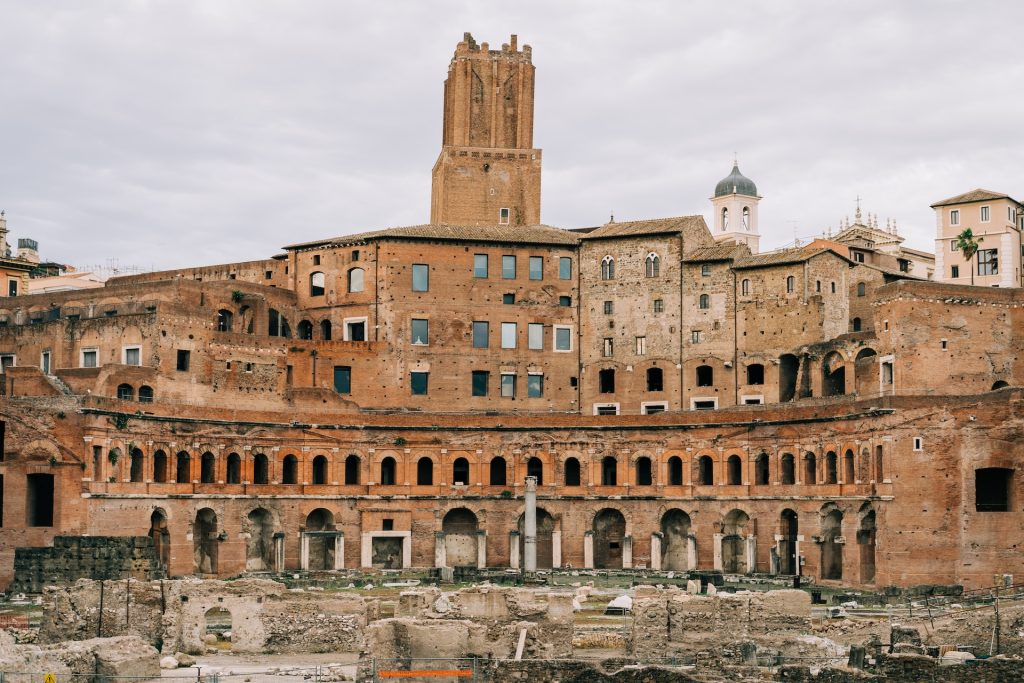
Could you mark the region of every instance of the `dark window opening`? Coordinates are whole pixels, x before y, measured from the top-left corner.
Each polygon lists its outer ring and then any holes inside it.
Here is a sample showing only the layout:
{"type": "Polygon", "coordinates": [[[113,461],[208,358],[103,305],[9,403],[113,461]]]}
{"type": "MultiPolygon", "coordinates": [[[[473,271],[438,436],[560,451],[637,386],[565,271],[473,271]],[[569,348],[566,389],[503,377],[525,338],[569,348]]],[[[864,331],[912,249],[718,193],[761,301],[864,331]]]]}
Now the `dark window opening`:
{"type": "Polygon", "coordinates": [[[769,458],[766,453],[762,453],[757,456],[755,463],[755,485],[768,485],[769,481],[769,458]]]}
{"type": "Polygon", "coordinates": [[[188,371],[190,366],[190,350],[177,350],[176,365],[176,369],[179,371],[188,371]]]}
{"type": "Polygon", "coordinates": [[[417,463],[417,485],[433,485],[433,461],[428,457],[421,457],[417,463]]]}
{"type": "Polygon", "coordinates": [[[298,339],[305,340],[313,340],[313,326],[311,322],[307,320],[301,320],[298,325],[297,332],[298,339]]]}
{"type": "Polygon", "coordinates": [[[672,456],[668,462],[668,469],[669,485],[677,486],[683,484],[683,463],[681,458],[677,456],[672,456]]]}
{"type": "Polygon", "coordinates": [[[297,477],[298,465],[297,458],[293,455],[289,455],[284,458],[282,473],[282,484],[292,485],[297,484],[297,477]]]}
{"type": "Polygon", "coordinates": [[[731,455],[727,461],[727,483],[730,485],[738,485],[742,484],[742,462],[738,455],[731,455]]]}
{"type": "Polygon", "coordinates": [[[640,457],[636,462],[636,484],[640,486],[650,486],[653,482],[651,460],[646,457],[640,457]]]}
{"type": "Polygon", "coordinates": [[[543,484],[543,463],[538,457],[531,457],[527,463],[527,476],[531,476],[536,478],[537,484],[539,486],[543,484]]]}
{"type": "Polygon", "coordinates": [[[659,368],[651,368],[647,370],[647,391],[652,392],[658,392],[663,391],[663,371],[659,368]]]}
{"type": "Polygon", "coordinates": [[[697,483],[700,485],[714,485],[713,463],[711,457],[707,456],[701,456],[698,460],[698,479],[697,483]]]}
{"type": "Polygon", "coordinates": [[[453,462],[452,469],[452,483],[455,485],[469,485],[469,471],[470,469],[468,459],[460,457],[453,462]]]}
{"type": "Polygon", "coordinates": [[[747,375],[747,385],[764,385],[764,366],[761,364],[751,364],[746,367],[747,375]]]}
{"type": "Polygon", "coordinates": [[[1011,490],[1013,479],[1013,470],[1005,468],[983,468],[975,470],[975,488],[976,508],[977,512],[1008,512],[1011,508],[1011,490]]]}
{"type": "Polygon", "coordinates": [[[580,486],[581,478],[580,465],[579,461],[575,458],[570,457],[565,461],[564,470],[565,486],[580,486]]]}
{"type": "Polygon", "coordinates": [[[177,454],[176,461],[175,479],[176,483],[190,483],[190,455],[186,452],[182,451],[177,454]]]}
{"type": "Polygon", "coordinates": [[[795,483],[795,466],[794,457],[790,454],[783,454],[781,461],[781,483],[784,485],[791,485],[795,483]]]}
{"type": "Polygon", "coordinates": [[[327,484],[328,470],[328,461],[326,457],[320,454],[313,459],[312,468],[312,483],[315,485],[322,485],[327,484]]]}
{"type": "Polygon", "coordinates": [[[334,366],[334,387],[336,392],[340,394],[351,394],[351,366],[334,366]]]}
{"type": "Polygon", "coordinates": [[[345,463],[344,478],[345,485],[358,485],[360,482],[360,470],[361,462],[359,456],[351,454],[346,457],[345,463]]]}
{"type": "Polygon", "coordinates": [[[253,480],[255,484],[264,485],[269,482],[269,461],[266,455],[261,453],[254,456],[254,463],[253,480]]]}
{"type": "Polygon", "coordinates": [[[209,452],[205,452],[201,457],[201,466],[200,479],[201,483],[214,483],[215,475],[215,456],[209,452]]]}
{"type": "Polygon", "coordinates": [[[702,365],[696,368],[696,383],[698,387],[708,387],[713,386],[714,382],[713,376],[714,372],[712,366],[702,365]]]}
{"type": "Polygon", "coordinates": [[[142,403],[152,403],[154,398],[154,393],[152,387],[147,385],[143,385],[139,387],[138,396],[138,401],[142,403]]]}
{"type": "Polygon", "coordinates": [[[487,396],[488,392],[489,376],[489,371],[472,371],[472,396],[487,396]]]}
{"type": "Polygon", "coordinates": [[[387,457],[381,462],[380,471],[380,485],[394,485],[396,480],[396,461],[392,457],[387,457]]]}
{"type": "Polygon", "coordinates": [[[131,385],[127,384],[122,384],[117,387],[117,398],[121,400],[129,401],[133,400],[134,396],[134,389],[131,385]]]}
{"type": "Polygon", "coordinates": [[[28,527],[52,527],[54,516],[54,475],[48,474],[35,473],[27,475],[26,502],[26,522],[28,527]]]}
{"type": "Polygon", "coordinates": [[[489,484],[500,486],[506,485],[507,475],[507,464],[504,458],[499,456],[491,459],[489,470],[489,484]]]}
{"type": "Polygon", "coordinates": [[[227,464],[227,472],[226,483],[231,484],[237,484],[241,483],[241,457],[236,453],[232,453],[228,455],[227,464]]]}
{"type": "Polygon", "coordinates": [[[604,369],[599,371],[599,391],[602,393],[615,393],[615,369],[604,369]]]}
{"type": "Polygon", "coordinates": [[[394,530],[394,519],[382,519],[382,531],[390,531],[394,530]]]}
{"type": "Polygon", "coordinates": [[[608,456],[602,460],[602,485],[607,486],[615,486],[617,483],[617,463],[614,457],[608,456]]]}

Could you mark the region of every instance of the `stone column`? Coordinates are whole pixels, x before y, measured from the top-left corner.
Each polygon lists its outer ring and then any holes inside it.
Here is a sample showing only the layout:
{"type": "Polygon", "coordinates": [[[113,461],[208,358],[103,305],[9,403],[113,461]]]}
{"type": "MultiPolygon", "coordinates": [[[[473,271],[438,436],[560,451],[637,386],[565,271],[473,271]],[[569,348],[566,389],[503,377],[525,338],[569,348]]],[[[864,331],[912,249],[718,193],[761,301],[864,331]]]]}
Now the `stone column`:
{"type": "Polygon", "coordinates": [[[594,569],[594,536],[593,531],[589,530],[584,533],[584,569],[594,569]]]}
{"type": "Polygon", "coordinates": [[[782,549],[782,544],[784,537],[779,534],[774,535],[775,542],[771,549],[770,558],[770,574],[777,575],[781,573],[782,549]]]}
{"type": "Polygon", "coordinates": [[[713,568],[718,571],[723,571],[723,550],[722,548],[723,534],[717,532],[713,537],[713,568]]]}
{"type": "Polygon", "coordinates": [[[274,546],[274,572],[283,572],[285,569],[285,543],[284,534],[280,532],[275,533],[273,538],[274,546]]]}
{"type": "Polygon", "coordinates": [[[309,556],[310,536],[305,532],[300,532],[300,569],[304,571],[309,570],[309,556]]]}
{"type": "Polygon", "coordinates": [[[365,532],[361,534],[360,543],[360,567],[366,569],[372,568],[372,537],[370,533],[365,532]]]}
{"type": "Polygon", "coordinates": [[[654,532],[651,536],[650,549],[650,569],[657,571],[662,570],[662,542],[663,534],[659,532],[654,532]]]}
{"type": "Polygon", "coordinates": [[[756,537],[753,533],[747,536],[745,546],[746,553],[747,574],[752,574],[756,572],[756,537]]]}
{"type": "Polygon", "coordinates": [[[623,544],[622,551],[622,565],[623,569],[631,569],[633,566],[633,540],[631,536],[624,536],[622,544],[623,544]]]}
{"type": "Polygon", "coordinates": [[[523,568],[525,572],[533,573],[537,570],[536,547],[536,477],[526,477],[524,525],[524,551],[523,568]]]}
{"type": "Polygon", "coordinates": [[[697,545],[696,537],[693,533],[687,534],[687,570],[695,570],[698,565],[697,545]]]}
{"type": "Polygon", "coordinates": [[[344,569],[345,541],[343,532],[338,532],[334,538],[335,545],[334,552],[334,563],[333,570],[339,570],[344,569]]]}
{"type": "Polygon", "coordinates": [[[511,531],[509,539],[510,567],[514,569],[520,569],[520,535],[518,531],[511,531]]]}
{"type": "Polygon", "coordinates": [[[795,547],[795,572],[797,576],[802,576],[801,546],[801,542],[805,539],[803,535],[798,535],[794,541],[795,547]]]}
{"type": "Polygon", "coordinates": [[[486,530],[477,530],[477,568],[482,569],[487,566],[486,559],[486,548],[487,534],[486,530]]]}
{"type": "Polygon", "coordinates": [[[435,568],[441,568],[446,567],[446,557],[445,534],[444,532],[435,532],[435,568]]]}
{"type": "Polygon", "coordinates": [[[412,555],[411,532],[405,532],[402,537],[403,551],[403,561],[402,568],[407,568],[412,567],[412,555]]]}
{"type": "Polygon", "coordinates": [[[561,531],[557,529],[552,532],[552,568],[561,568],[562,562],[561,531]]]}

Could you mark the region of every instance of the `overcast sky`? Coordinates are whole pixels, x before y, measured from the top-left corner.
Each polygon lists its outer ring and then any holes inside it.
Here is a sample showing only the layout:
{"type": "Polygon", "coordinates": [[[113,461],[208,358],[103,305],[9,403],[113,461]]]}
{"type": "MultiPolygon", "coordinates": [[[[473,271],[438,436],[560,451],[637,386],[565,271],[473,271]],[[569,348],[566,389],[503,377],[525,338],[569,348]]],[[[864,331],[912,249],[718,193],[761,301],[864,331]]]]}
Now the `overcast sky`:
{"type": "Polygon", "coordinates": [[[542,222],[561,227],[597,226],[614,211],[617,221],[710,212],[709,196],[738,153],[741,169],[760,189],[762,248],[772,248],[823,231],[853,212],[858,194],[865,210],[896,219],[910,246],[931,250],[934,233],[932,202],[979,186],[1024,198],[1021,127],[1024,116],[1024,62],[1019,35],[1024,3],[971,1],[745,2],[479,2],[377,2],[214,0],[39,2],[0,0],[0,208],[6,208],[12,238],[35,237],[45,258],[86,267],[116,259],[123,266],[166,268],[266,258],[288,243],[429,220],[430,172],[440,147],[443,80],[455,45],[467,30],[496,49],[513,33],[532,47],[537,73],[535,144],[544,150],[542,222]]]}

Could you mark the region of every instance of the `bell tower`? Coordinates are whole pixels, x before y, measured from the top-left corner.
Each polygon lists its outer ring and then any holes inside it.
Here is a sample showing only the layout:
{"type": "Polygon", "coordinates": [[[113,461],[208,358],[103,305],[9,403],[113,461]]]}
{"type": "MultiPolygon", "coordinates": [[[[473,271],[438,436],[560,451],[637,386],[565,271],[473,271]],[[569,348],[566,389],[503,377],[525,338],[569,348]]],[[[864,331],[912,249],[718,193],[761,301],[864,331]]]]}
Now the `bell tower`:
{"type": "Polygon", "coordinates": [[[442,149],[432,171],[431,222],[461,225],[536,225],[540,221],[541,150],[533,148],[534,72],[531,46],[525,45],[519,51],[516,34],[499,50],[490,50],[487,42],[479,44],[467,32],[456,48],[445,83],[442,149]]]}
{"type": "Polygon", "coordinates": [[[738,163],[734,162],[731,174],[717,183],[714,195],[711,199],[714,213],[714,223],[713,236],[717,242],[729,242],[748,245],[752,253],[758,253],[760,236],[758,230],[758,205],[761,198],[753,181],[743,175],[738,168],[738,163]]]}

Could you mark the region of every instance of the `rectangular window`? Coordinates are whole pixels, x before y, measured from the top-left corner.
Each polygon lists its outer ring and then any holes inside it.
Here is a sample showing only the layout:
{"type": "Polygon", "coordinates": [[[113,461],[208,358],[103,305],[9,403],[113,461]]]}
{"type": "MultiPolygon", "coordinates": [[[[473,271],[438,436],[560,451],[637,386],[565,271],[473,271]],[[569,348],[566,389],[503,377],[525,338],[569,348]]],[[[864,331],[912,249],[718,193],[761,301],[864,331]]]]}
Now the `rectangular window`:
{"type": "Polygon", "coordinates": [[[429,267],[425,264],[412,264],[412,291],[417,292],[427,292],[429,289],[429,267]]]}
{"type": "Polygon", "coordinates": [[[472,371],[472,396],[488,396],[488,391],[489,377],[490,373],[487,371],[472,371]]]}
{"type": "Polygon", "coordinates": [[[559,278],[563,280],[570,280],[572,277],[572,259],[569,257],[560,257],[559,262],[559,278]]]}
{"type": "Polygon", "coordinates": [[[488,348],[489,344],[489,322],[485,321],[473,321],[473,335],[472,342],[474,348],[488,348]]]}
{"type": "Polygon", "coordinates": [[[959,278],[959,267],[958,265],[955,265],[951,266],[951,278],[959,278]]]}
{"type": "Polygon", "coordinates": [[[703,331],[697,330],[693,330],[691,334],[691,343],[695,344],[702,343],[704,339],[703,331]]]}
{"type": "Polygon", "coordinates": [[[411,343],[415,345],[425,345],[429,344],[429,321],[426,319],[412,319],[411,324],[411,343]]]}
{"type": "Polygon", "coordinates": [[[516,257],[513,255],[502,255],[502,279],[516,279],[516,257]]]}
{"type": "Polygon", "coordinates": [[[510,223],[510,208],[500,208],[499,213],[499,224],[505,225],[510,223]]]}
{"type": "Polygon", "coordinates": [[[713,410],[717,408],[717,400],[712,399],[708,400],[692,400],[692,409],[697,410],[713,410]]]}
{"type": "Polygon", "coordinates": [[[7,368],[14,367],[16,364],[16,358],[15,354],[0,354],[0,371],[5,372],[7,368]]]}
{"type": "Polygon", "coordinates": [[[508,398],[515,398],[516,394],[516,374],[503,374],[501,376],[501,397],[508,398]]]}
{"type": "Polygon", "coordinates": [[[505,293],[502,297],[502,303],[508,305],[515,303],[515,293],[505,293]]]}
{"type": "Polygon", "coordinates": [[[572,328],[565,326],[554,326],[555,350],[557,352],[568,352],[572,350],[572,328]]]}
{"type": "Polygon", "coordinates": [[[853,254],[853,261],[860,263],[864,263],[865,261],[864,253],[855,251],[853,254]]]}
{"type": "Polygon", "coordinates": [[[81,367],[86,368],[94,368],[98,366],[98,349],[83,349],[81,353],[81,367]]]}
{"type": "Polygon", "coordinates": [[[18,295],[18,281],[10,278],[9,283],[9,296],[13,297],[18,295]]]}
{"type": "Polygon", "coordinates": [[[619,404],[594,404],[594,415],[618,415],[619,404]]]}
{"type": "Polygon", "coordinates": [[[529,280],[543,280],[543,257],[537,256],[529,256],[529,280]]]}
{"type": "Polygon", "coordinates": [[[188,371],[190,366],[190,350],[177,350],[177,358],[176,369],[179,371],[188,371]]]}
{"type": "Polygon", "coordinates": [[[141,348],[137,346],[133,347],[125,347],[123,351],[123,363],[127,365],[141,366],[141,348]]]}
{"type": "Polygon", "coordinates": [[[351,394],[351,366],[334,366],[334,388],[337,393],[342,394],[351,394]]]}
{"type": "Polygon", "coordinates": [[[980,209],[980,218],[981,222],[990,222],[990,206],[981,206],[980,209]]]}
{"type": "Polygon", "coordinates": [[[642,403],[642,414],[649,415],[665,412],[667,409],[667,403],[663,402],[657,403],[642,403]]]}
{"type": "Polygon", "coordinates": [[[898,267],[901,272],[910,272],[910,262],[905,259],[898,259],[898,267]]]}
{"type": "Polygon", "coordinates": [[[960,210],[950,210],[950,224],[954,226],[959,225],[960,221],[960,210]]]}
{"type": "Polygon", "coordinates": [[[703,264],[701,267],[701,276],[706,277],[711,275],[711,266],[708,264],[703,264]]]}
{"type": "Polygon", "coordinates": [[[517,341],[517,323],[511,322],[503,322],[501,325],[501,348],[506,349],[515,349],[517,341]]]}
{"type": "Polygon", "coordinates": [[[544,328],[543,324],[535,323],[528,323],[528,348],[531,350],[543,350],[544,328]]]}
{"type": "Polygon", "coordinates": [[[537,374],[530,374],[528,377],[528,398],[538,398],[543,396],[543,375],[537,374]]]}
{"type": "Polygon", "coordinates": [[[958,251],[960,247],[959,248],[959,244],[958,240],[954,239],[950,241],[950,250],[953,251],[958,251]]]}
{"type": "Polygon", "coordinates": [[[429,372],[412,372],[410,385],[412,395],[427,395],[428,391],[429,372]]]}
{"type": "Polygon", "coordinates": [[[664,312],[664,301],[661,299],[656,299],[653,303],[653,309],[654,313],[660,313],[664,312]]]}
{"type": "Polygon", "coordinates": [[[613,338],[604,338],[603,343],[603,357],[609,357],[613,356],[614,348],[614,343],[613,338]]]}
{"type": "Polygon", "coordinates": [[[635,340],[636,342],[636,355],[646,355],[646,336],[637,336],[635,340]]]}
{"type": "Polygon", "coordinates": [[[883,362],[881,366],[882,385],[893,385],[893,362],[883,362]]]}
{"type": "Polygon", "coordinates": [[[313,265],[320,265],[321,263],[321,256],[319,255],[314,255],[313,258],[313,265]]]}
{"type": "Polygon", "coordinates": [[[571,296],[563,295],[559,297],[559,305],[563,307],[571,307],[572,303],[571,296]]]}
{"type": "Polygon", "coordinates": [[[993,275],[998,274],[998,249],[986,249],[984,250],[978,250],[977,254],[978,270],[978,275],[993,275]]]}
{"type": "Polygon", "coordinates": [[[613,301],[603,301],[603,310],[604,314],[609,315],[613,314],[614,310],[614,305],[613,301]]]}
{"type": "Polygon", "coordinates": [[[473,272],[475,278],[487,278],[489,275],[488,254],[474,254],[474,263],[473,272]]]}

